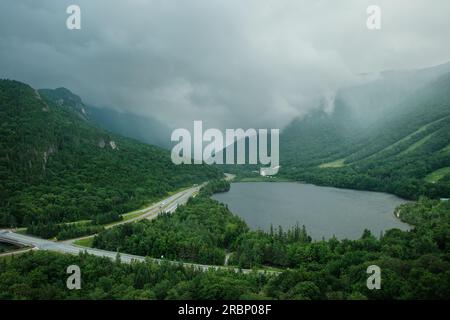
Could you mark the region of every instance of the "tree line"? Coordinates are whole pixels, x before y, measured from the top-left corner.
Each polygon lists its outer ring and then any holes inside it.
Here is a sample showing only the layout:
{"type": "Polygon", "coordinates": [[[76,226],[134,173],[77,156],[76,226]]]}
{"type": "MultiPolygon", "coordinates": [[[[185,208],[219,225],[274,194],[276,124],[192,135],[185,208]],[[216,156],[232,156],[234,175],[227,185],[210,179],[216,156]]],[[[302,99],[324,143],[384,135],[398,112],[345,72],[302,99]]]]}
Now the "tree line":
{"type": "Polygon", "coordinates": [[[209,193],[205,192],[178,209],[174,214],[163,216],[151,222],[140,222],[103,231],[94,239],[94,247],[156,257],[164,256],[171,259],[221,265],[227,252],[231,255],[228,264],[243,268],[276,268],[284,272],[266,286],[267,296],[287,299],[296,298],[324,299],[328,298],[339,299],[359,298],[382,299],[413,299],[446,298],[450,293],[450,216],[450,202],[429,199],[422,196],[418,202],[403,205],[398,208],[400,218],[414,227],[411,231],[392,229],[376,237],[367,230],[362,231],[362,237],[357,240],[338,239],[334,237],[328,240],[312,241],[305,228],[298,225],[291,229],[273,228],[268,232],[257,230],[250,230],[242,220],[231,213],[226,206],[208,197],[209,193]],[[383,274],[383,290],[370,291],[365,287],[366,269],[372,264],[379,265],[383,274]]]}

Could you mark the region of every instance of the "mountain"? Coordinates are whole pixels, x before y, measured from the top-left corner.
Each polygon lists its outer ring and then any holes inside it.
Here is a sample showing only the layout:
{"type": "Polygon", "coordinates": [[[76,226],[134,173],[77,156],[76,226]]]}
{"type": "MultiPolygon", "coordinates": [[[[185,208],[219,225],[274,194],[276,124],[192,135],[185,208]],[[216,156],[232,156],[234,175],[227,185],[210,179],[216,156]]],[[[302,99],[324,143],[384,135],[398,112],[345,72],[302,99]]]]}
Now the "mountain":
{"type": "Polygon", "coordinates": [[[87,109],[90,117],[103,127],[110,131],[117,133],[121,135],[135,139],[145,143],[159,146],[163,148],[170,149],[171,145],[171,130],[168,126],[153,118],[140,116],[130,113],[123,113],[107,108],[101,108],[90,105],[87,109]]]}
{"type": "Polygon", "coordinates": [[[439,68],[435,67],[431,70],[419,70],[417,74],[409,73],[409,83],[413,79],[421,79],[421,83],[416,83],[406,91],[405,86],[399,79],[405,79],[406,75],[392,73],[383,80],[390,85],[382,85],[380,79],[373,81],[373,88],[368,82],[358,93],[358,88],[346,89],[336,95],[334,111],[330,113],[318,110],[304,118],[293,121],[281,134],[280,147],[281,174],[291,178],[321,184],[360,189],[391,192],[406,198],[414,199],[421,195],[427,195],[433,197],[450,197],[450,75],[447,64],[439,68]],[[377,95],[382,106],[374,111],[374,100],[377,95]],[[362,101],[359,105],[360,110],[355,113],[356,101],[362,101]],[[356,99],[349,99],[350,91],[356,99]],[[360,115],[367,114],[367,120],[360,115]],[[397,81],[399,85],[393,85],[397,81]]]}
{"type": "Polygon", "coordinates": [[[64,88],[53,90],[36,90],[23,83],[9,80],[0,80],[0,181],[0,226],[19,226],[37,223],[75,221],[85,219],[115,220],[121,214],[138,208],[179,188],[221,176],[218,170],[212,167],[200,165],[192,166],[185,165],[175,166],[171,161],[169,151],[114,134],[98,126],[89,116],[88,110],[80,98],[64,88]]]}
{"type": "Polygon", "coordinates": [[[77,114],[82,118],[92,120],[98,125],[111,132],[149,144],[158,146],[166,149],[170,149],[171,143],[170,139],[171,133],[170,128],[157,120],[152,118],[139,116],[131,113],[123,113],[107,108],[102,108],[91,105],[84,104],[80,97],[74,94],[68,89],[62,87],[54,89],[39,89],[38,91],[59,105],[63,104],[70,107],[77,114]]]}

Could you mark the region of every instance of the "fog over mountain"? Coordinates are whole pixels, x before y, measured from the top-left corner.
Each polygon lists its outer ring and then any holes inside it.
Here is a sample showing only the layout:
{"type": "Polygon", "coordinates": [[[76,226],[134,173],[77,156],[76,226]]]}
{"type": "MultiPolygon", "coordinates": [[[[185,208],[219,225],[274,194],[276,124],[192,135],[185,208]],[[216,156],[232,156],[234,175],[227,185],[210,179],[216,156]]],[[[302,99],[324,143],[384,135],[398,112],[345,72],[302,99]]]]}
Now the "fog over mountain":
{"type": "Polygon", "coordinates": [[[363,127],[367,127],[384,117],[391,116],[405,107],[404,102],[409,96],[450,72],[450,62],[440,65],[421,69],[397,71],[385,71],[377,74],[363,75],[361,77],[366,79],[361,83],[350,87],[340,89],[334,97],[333,103],[337,99],[344,104],[348,108],[352,115],[352,121],[356,122],[363,127]]]}
{"type": "MultiPolygon", "coordinates": [[[[85,103],[122,112],[155,119],[169,127],[192,127],[192,120],[203,120],[208,127],[228,128],[247,127],[283,127],[296,117],[318,107],[333,110],[334,97],[338,88],[359,85],[368,79],[376,79],[382,70],[417,69],[447,62],[450,56],[448,13],[450,9],[450,1],[435,0],[432,7],[426,0],[376,1],[382,11],[382,28],[376,32],[366,28],[366,9],[373,1],[360,0],[334,1],[309,1],[289,0],[277,1],[237,0],[207,1],[203,0],[109,1],[30,1],[3,0],[0,4],[0,77],[21,80],[39,88],[66,87],[83,98],[85,103]],[[82,30],[67,30],[66,25],[66,7],[74,3],[81,7],[82,30]]],[[[373,107],[370,103],[363,104],[353,95],[356,108],[373,107]]]]}

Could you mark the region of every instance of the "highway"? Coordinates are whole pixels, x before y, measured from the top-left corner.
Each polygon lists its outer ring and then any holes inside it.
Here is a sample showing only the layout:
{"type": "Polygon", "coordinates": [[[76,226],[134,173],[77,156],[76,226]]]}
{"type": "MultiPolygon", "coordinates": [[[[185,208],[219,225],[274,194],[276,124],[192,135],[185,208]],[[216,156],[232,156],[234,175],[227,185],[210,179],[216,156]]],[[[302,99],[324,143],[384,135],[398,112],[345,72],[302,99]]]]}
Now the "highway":
{"type": "Polygon", "coordinates": [[[135,221],[144,219],[148,219],[150,220],[156,218],[160,213],[164,212],[173,213],[178,206],[185,204],[188,200],[190,198],[199,192],[200,188],[206,184],[203,184],[198,186],[194,186],[174,194],[165,199],[153,204],[145,208],[136,211],[133,213],[140,214],[134,218],[108,225],[106,228],[110,228],[114,226],[135,221]]]}
{"type": "MultiPolygon", "coordinates": [[[[91,254],[104,257],[116,258],[117,253],[77,246],[72,243],[78,239],[72,239],[62,242],[57,242],[38,238],[13,232],[13,230],[0,230],[0,242],[5,242],[20,246],[28,247],[39,250],[46,250],[64,253],[75,254],[86,251],[91,254]]],[[[132,212],[138,215],[130,219],[121,221],[109,225],[104,228],[110,228],[121,224],[128,223],[144,219],[155,219],[160,213],[165,212],[173,213],[177,207],[186,203],[189,199],[197,193],[204,184],[194,186],[176,193],[166,198],[143,209],[132,212]]],[[[125,254],[121,254],[121,258],[123,262],[130,262],[134,260],[142,261],[146,258],[125,254]]],[[[26,250],[11,252],[10,254],[18,253],[26,250]]],[[[159,259],[152,259],[159,263],[159,259]]],[[[92,237],[92,235],[82,238],[92,237]]],[[[7,255],[10,253],[5,253],[2,255],[7,255]]]]}
{"type": "MultiPolygon", "coordinates": [[[[76,255],[85,252],[92,255],[100,257],[104,257],[115,260],[119,256],[122,263],[130,263],[133,261],[151,261],[159,264],[163,262],[169,263],[175,265],[182,265],[186,267],[190,267],[200,271],[215,270],[225,270],[237,272],[248,273],[254,271],[249,269],[242,269],[231,267],[190,263],[161,259],[139,256],[123,253],[109,251],[98,249],[82,247],[73,244],[74,239],[63,242],[57,242],[43,239],[27,235],[20,234],[9,230],[0,230],[0,242],[5,242],[16,245],[30,247],[34,250],[43,250],[76,255]]],[[[178,206],[186,203],[190,197],[194,196],[200,189],[203,185],[199,186],[195,186],[177,193],[146,208],[135,212],[142,214],[134,218],[119,222],[109,226],[110,227],[143,219],[154,219],[162,212],[174,212],[178,206]]],[[[277,272],[265,270],[260,270],[256,272],[272,274],[277,272]]]]}
{"type": "MultiPolygon", "coordinates": [[[[98,249],[81,247],[69,244],[52,241],[26,235],[19,234],[8,230],[0,230],[0,241],[18,245],[31,247],[37,250],[44,250],[68,254],[77,255],[84,252],[95,256],[108,258],[112,260],[119,258],[124,263],[130,263],[133,261],[150,261],[159,264],[165,262],[174,265],[180,265],[202,271],[213,270],[226,270],[236,272],[249,273],[253,271],[249,269],[242,269],[231,267],[211,265],[206,265],[161,259],[152,258],[128,254],[109,251],[98,249]]],[[[273,271],[269,271],[259,270],[260,273],[274,273],[273,271]]]]}
{"type": "MultiPolygon", "coordinates": [[[[173,213],[177,207],[184,204],[193,196],[199,192],[199,191],[206,183],[194,186],[176,193],[156,203],[154,203],[147,207],[133,212],[137,216],[130,219],[120,221],[109,224],[104,227],[107,229],[120,225],[141,220],[146,219],[150,220],[154,219],[163,212],[169,213],[173,213]]],[[[72,244],[79,240],[93,237],[95,234],[93,235],[84,236],[77,238],[71,239],[63,241],[63,243],[68,244],[72,244]]]]}

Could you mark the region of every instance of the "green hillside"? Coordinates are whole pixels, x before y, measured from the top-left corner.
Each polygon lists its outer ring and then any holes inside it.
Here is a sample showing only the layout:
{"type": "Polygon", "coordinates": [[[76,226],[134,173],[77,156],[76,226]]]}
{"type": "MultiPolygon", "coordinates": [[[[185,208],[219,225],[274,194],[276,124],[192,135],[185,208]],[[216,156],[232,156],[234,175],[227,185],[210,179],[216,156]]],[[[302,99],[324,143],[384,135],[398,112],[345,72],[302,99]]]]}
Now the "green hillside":
{"type": "Polygon", "coordinates": [[[89,119],[82,100],[66,89],[36,91],[28,85],[16,81],[0,80],[0,226],[9,227],[51,222],[55,223],[91,219],[101,223],[118,219],[120,214],[130,211],[159,198],[178,188],[221,176],[219,172],[211,166],[176,166],[172,164],[168,151],[113,134],[98,127],[89,119]]]}
{"type": "Polygon", "coordinates": [[[290,178],[320,184],[359,189],[391,192],[406,198],[414,199],[421,195],[427,195],[433,197],[450,197],[450,187],[448,173],[445,169],[450,166],[450,154],[449,150],[450,138],[450,72],[416,90],[394,105],[376,121],[365,127],[364,122],[357,119],[343,97],[337,95],[334,113],[328,114],[319,111],[304,119],[296,120],[281,133],[281,154],[280,159],[282,166],[281,174],[290,178]],[[440,173],[439,179],[430,180],[430,175],[434,172],[440,173]]]}

